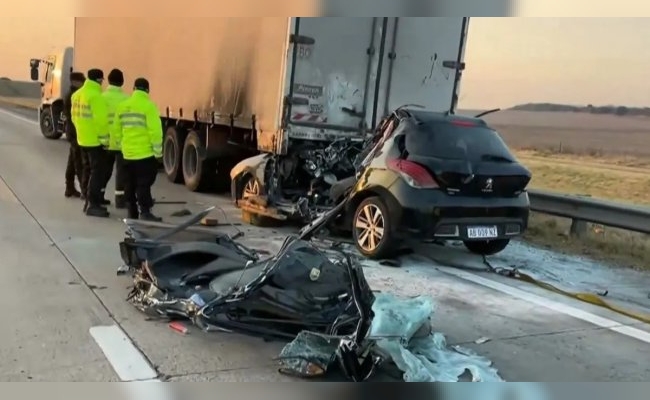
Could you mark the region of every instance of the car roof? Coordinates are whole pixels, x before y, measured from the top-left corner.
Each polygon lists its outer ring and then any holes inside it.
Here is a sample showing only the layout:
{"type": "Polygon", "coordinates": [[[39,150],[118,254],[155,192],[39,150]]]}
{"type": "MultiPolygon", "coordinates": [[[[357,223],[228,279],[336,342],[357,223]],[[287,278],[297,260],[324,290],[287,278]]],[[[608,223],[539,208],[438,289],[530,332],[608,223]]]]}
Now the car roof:
{"type": "Polygon", "coordinates": [[[486,122],[482,119],[473,117],[447,113],[439,112],[426,111],[419,109],[404,109],[408,114],[418,122],[425,124],[428,124],[444,122],[453,122],[453,121],[469,123],[479,126],[487,126],[486,122]]]}

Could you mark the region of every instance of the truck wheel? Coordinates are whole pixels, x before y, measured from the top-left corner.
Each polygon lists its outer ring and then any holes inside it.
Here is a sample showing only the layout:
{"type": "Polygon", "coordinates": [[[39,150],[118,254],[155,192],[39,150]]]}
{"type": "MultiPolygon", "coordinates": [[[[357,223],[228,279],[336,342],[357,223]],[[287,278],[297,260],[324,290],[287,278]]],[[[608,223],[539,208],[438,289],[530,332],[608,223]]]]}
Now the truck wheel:
{"type": "Polygon", "coordinates": [[[182,155],[183,176],[185,185],[189,190],[194,192],[207,190],[214,184],[215,176],[214,160],[205,160],[205,148],[201,142],[198,132],[190,131],[185,140],[182,155]]]}
{"type": "Polygon", "coordinates": [[[471,241],[464,241],[465,247],[472,253],[485,256],[497,254],[506,248],[509,243],[510,239],[499,239],[495,240],[471,241]]]}
{"type": "Polygon", "coordinates": [[[40,129],[43,136],[48,139],[55,140],[62,138],[62,132],[57,131],[53,116],[52,109],[48,107],[42,110],[40,116],[40,129]]]}
{"type": "Polygon", "coordinates": [[[164,170],[169,180],[174,183],[182,183],[184,178],[182,168],[183,143],[182,140],[181,133],[177,127],[170,127],[166,130],[163,142],[163,164],[164,170]]]}

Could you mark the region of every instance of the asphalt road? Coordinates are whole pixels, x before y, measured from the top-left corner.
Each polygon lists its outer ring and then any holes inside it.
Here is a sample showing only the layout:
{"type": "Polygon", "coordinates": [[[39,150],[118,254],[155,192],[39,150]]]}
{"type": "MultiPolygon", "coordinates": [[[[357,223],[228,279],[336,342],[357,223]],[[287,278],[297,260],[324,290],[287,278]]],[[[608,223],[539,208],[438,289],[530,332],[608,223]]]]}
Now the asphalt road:
{"type": "MultiPolygon", "coordinates": [[[[45,140],[38,131],[33,111],[0,108],[0,203],[2,271],[0,302],[5,307],[4,329],[0,330],[0,381],[122,381],[160,379],[175,381],[275,381],[290,380],[277,373],[274,360],[282,345],[233,334],[207,334],[191,329],[189,335],[180,335],[162,323],[149,321],[125,301],[129,278],[115,276],[120,262],[117,244],[123,234],[122,211],[114,212],[109,220],[93,219],[82,214],[80,201],[63,198],[67,142],[45,140]]],[[[407,256],[401,269],[369,264],[365,270],[373,288],[409,295],[429,294],[438,305],[433,320],[435,330],[447,334],[448,344],[462,344],[491,359],[506,381],[645,381],[650,374],[650,331],[646,325],[625,318],[620,315],[549,293],[535,287],[471,269],[479,264],[476,258],[461,250],[438,248],[433,256],[407,256]],[[489,339],[485,344],[474,343],[481,338],[489,339]]],[[[160,174],[153,194],[158,200],[187,201],[186,205],[156,205],[156,212],[171,222],[170,214],[184,207],[194,212],[216,204],[232,222],[239,222],[239,215],[225,196],[192,194],[179,185],[172,185],[160,174]]],[[[287,229],[266,230],[243,225],[246,244],[274,251],[287,229]]],[[[214,217],[225,219],[220,210],[214,217]]]]}

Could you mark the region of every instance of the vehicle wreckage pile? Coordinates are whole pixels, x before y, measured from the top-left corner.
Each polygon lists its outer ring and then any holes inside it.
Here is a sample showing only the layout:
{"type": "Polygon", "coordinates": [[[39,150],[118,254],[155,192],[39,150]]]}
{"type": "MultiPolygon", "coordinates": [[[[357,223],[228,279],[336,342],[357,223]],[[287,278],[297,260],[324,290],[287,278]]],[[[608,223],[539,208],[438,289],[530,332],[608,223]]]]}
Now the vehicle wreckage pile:
{"type": "Polygon", "coordinates": [[[126,237],[120,243],[121,256],[134,281],[127,300],[148,316],[174,320],[185,319],[206,332],[231,332],[287,341],[279,357],[280,373],[307,378],[321,377],[337,368],[345,379],[358,382],[381,376],[381,371],[398,368],[401,379],[412,382],[457,381],[469,371],[472,381],[501,381],[499,376],[489,360],[457,347],[448,348],[442,334],[432,332],[430,320],[434,309],[433,300],[423,297],[401,299],[390,294],[373,292],[364,276],[362,266],[349,254],[315,241],[307,241],[314,229],[303,229],[299,235],[287,237],[278,253],[266,258],[224,233],[194,225],[212,210],[208,209],[178,226],[125,219],[127,227],[126,237]]]}

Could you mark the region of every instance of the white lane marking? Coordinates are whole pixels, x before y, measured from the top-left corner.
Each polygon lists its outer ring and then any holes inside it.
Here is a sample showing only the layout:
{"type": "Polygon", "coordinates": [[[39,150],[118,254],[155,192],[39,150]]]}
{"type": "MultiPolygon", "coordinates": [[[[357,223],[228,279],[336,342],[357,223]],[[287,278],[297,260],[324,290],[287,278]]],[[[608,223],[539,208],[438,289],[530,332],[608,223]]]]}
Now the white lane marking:
{"type": "Polygon", "coordinates": [[[110,326],[97,326],[90,328],[89,332],[100,348],[120,379],[125,382],[157,380],[158,374],[141,353],[126,335],[121,328],[116,325],[110,326]]]}
{"type": "MultiPolygon", "coordinates": [[[[35,121],[27,118],[23,116],[17,114],[6,110],[0,109],[0,113],[10,116],[14,118],[33,125],[38,125],[38,122],[35,121]]],[[[34,110],[35,114],[37,113],[37,110],[34,110]]]]}
{"type": "Polygon", "coordinates": [[[611,320],[571,306],[566,304],[555,301],[488,279],[479,276],[471,273],[449,267],[443,267],[439,266],[438,269],[442,272],[459,278],[500,292],[511,296],[552,310],[592,324],[638,340],[646,343],[650,343],[650,333],[630,326],[625,326],[621,323],[611,320]]]}

